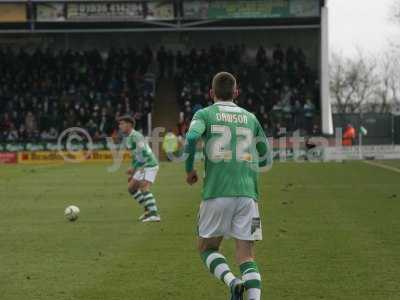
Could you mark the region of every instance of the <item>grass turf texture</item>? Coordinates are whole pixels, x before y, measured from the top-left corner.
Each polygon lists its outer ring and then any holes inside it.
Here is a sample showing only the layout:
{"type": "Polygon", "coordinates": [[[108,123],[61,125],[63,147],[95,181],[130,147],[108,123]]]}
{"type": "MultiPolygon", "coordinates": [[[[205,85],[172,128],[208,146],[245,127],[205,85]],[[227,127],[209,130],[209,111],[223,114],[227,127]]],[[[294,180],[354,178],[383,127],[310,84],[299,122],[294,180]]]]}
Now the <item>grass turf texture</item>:
{"type": "MultiPolygon", "coordinates": [[[[193,188],[184,183],[183,165],[163,163],[153,191],[158,201],[163,220],[161,224],[142,224],[136,221],[141,211],[136,202],[127,195],[125,177],[122,170],[112,174],[106,171],[106,165],[89,164],[57,166],[0,166],[0,300],[38,299],[43,300],[81,299],[85,300],[160,299],[227,299],[226,288],[206,272],[195,249],[196,216],[200,198],[200,184],[193,188]],[[78,205],[81,210],[80,220],[71,224],[63,218],[63,209],[70,204],[78,205]]],[[[348,163],[288,163],[276,164],[271,172],[262,176],[262,211],[265,240],[257,245],[257,258],[263,277],[263,299],[350,299],[375,300],[400,299],[400,174],[360,162],[348,163]]],[[[227,241],[222,249],[233,267],[233,241],[227,241]]]]}

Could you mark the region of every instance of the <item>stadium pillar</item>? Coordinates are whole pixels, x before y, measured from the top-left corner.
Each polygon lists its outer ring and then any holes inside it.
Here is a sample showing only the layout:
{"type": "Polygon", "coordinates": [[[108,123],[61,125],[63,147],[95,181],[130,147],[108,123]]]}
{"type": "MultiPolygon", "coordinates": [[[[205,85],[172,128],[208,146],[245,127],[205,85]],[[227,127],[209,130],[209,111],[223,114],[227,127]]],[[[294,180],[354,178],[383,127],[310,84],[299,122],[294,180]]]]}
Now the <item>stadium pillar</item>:
{"type": "Polygon", "coordinates": [[[326,1],[324,5],[321,9],[321,110],[322,130],[323,134],[327,134],[330,135],[334,133],[331,108],[330,93],[329,65],[329,39],[328,16],[328,9],[326,1]]]}
{"type": "Polygon", "coordinates": [[[153,114],[149,113],[147,115],[147,121],[148,129],[147,136],[151,136],[152,134],[152,115],[153,114]]]}

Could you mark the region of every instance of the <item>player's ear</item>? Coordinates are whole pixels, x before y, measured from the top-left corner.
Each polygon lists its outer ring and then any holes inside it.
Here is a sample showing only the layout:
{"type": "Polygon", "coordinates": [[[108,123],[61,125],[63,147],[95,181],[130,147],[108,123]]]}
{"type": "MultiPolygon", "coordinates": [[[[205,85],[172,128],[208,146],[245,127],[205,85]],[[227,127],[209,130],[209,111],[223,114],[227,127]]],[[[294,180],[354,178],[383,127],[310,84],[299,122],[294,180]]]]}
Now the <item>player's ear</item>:
{"type": "Polygon", "coordinates": [[[233,99],[236,99],[238,96],[239,98],[240,92],[239,88],[236,87],[233,94],[233,99]]]}
{"type": "Polygon", "coordinates": [[[209,95],[211,100],[214,100],[215,93],[214,93],[213,89],[210,89],[209,91],[209,95]]]}

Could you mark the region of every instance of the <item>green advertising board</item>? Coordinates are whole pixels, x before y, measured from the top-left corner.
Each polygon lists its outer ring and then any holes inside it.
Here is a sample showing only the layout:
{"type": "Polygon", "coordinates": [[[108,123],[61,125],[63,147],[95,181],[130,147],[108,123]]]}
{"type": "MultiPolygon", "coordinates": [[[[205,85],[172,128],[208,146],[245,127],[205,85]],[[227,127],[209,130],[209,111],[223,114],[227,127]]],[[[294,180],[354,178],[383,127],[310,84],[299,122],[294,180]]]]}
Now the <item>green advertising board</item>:
{"type": "Polygon", "coordinates": [[[305,17],[316,17],[320,16],[320,7],[319,0],[241,0],[219,1],[216,0],[207,2],[201,1],[190,1],[184,2],[184,17],[190,19],[229,19],[282,18],[305,17]]]}

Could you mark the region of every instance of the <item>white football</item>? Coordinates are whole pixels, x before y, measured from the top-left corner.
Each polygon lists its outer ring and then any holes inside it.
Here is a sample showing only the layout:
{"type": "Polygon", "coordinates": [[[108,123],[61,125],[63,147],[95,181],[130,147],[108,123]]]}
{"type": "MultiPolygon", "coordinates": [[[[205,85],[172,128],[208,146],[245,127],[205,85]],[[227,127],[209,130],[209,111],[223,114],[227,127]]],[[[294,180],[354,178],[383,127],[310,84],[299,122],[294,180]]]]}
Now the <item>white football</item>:
{"type": "Polygon", "coordinates": [[[80,210],[77,206],[71,205],[67,207],[64,212],[64,216],[70,221],[76,221],[78,218],[80,211],[80,210]]]}

